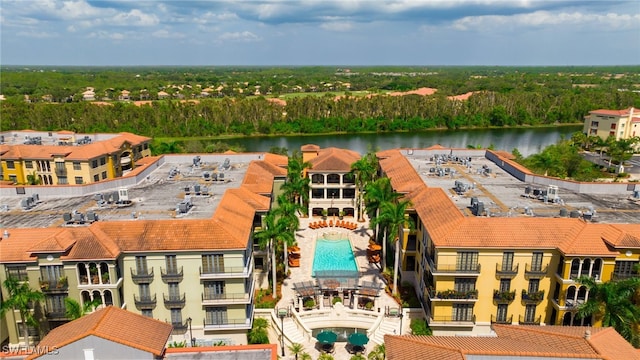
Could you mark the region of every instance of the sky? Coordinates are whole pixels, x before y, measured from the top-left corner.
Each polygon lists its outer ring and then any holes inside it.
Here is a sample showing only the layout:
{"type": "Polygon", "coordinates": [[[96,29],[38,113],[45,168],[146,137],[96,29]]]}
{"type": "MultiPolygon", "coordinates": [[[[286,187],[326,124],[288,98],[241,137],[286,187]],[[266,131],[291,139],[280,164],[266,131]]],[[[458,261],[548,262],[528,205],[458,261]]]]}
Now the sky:
{"type": "Polygon", "coordinates": [[[280,65],[484,65],[541,66],[564,65],[640,65],[640,1],[486,0],[298,0],[227,1],[149,0],[0,0],[0,65],[98,66],[209,65],[275,66],[280,65]]]}

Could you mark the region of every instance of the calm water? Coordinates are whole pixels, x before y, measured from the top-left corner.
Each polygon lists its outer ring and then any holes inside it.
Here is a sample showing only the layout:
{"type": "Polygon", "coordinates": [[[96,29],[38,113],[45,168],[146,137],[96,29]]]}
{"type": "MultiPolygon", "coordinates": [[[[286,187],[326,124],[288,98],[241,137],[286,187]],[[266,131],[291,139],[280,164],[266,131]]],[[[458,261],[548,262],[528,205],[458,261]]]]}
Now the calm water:
{"type": "Polygon", "coordinates": [[[404,133],[320,135],[264,137],[235,139],[227,141],[230,143],[242,145],[247,151],[267,151],[273,147],[285,147],[290,151],[299,149],[304,144],[316,144],[322,148],[333,147],[352,149],[362,154],[366,153],[369,149],[382,150],[397,148],[423,148],[438,144],[446,147],[465,148],[469,145],[485,147],[492,145],[497,150],[503,150],[510,151],[516,148],[525,156],[538,152],[545,147],[555,143],[562,138],[570,138],[573,133],[581,130],[583,126],[564,126],[551,128],[517,129],[448,130],[404,133]]]}

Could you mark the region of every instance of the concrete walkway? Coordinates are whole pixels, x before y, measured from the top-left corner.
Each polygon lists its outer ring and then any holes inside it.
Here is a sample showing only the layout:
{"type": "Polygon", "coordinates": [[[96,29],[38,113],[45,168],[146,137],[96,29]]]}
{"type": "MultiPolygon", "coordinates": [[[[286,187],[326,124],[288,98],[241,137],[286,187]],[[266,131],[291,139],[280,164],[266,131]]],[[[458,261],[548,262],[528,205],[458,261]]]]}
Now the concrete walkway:
{"type": "MultiPolygon", "coordinates": [[[[367,281],[372,282],[384,288],[384,283],[378,264],[369,264],[366,256],[369,240],[373,233],[369,226],[368,222],[357,223],[355,218],[347,218],[343,220],[358,224],[357,230],[351,230],[335,227],[330,227],[313,230],[308,227],[309,223],[321,220],[320,218],[300,218],[300,229],[296,234],[296,239],[301,252],[300,267],[290,268],[291,274],[289,278],[284,281],[282,288],[282,298],[275,307],[291,309],[295,316],[284,318],[285,344],[285,358],[294,358],[287,349],[291,342],[300,342],[304,347],[306,352],[316,359],[320,353],[315,338],[311,338],[294,323],[299,320],[309,329],[341,327],[339,323],[351,319],[362,324],[371,324],[378,330],[365,347],[365,356],[379,343],[383,340],[384,333],[393,334],[399,332],[402,323],[402,334],[409,333],[409,319],[402,321],[397,317],[384,317],[385,308],[399,308],[398,303],[383,290],[380,291],[372,311],[360,310],[356,307],[350,308],[340,305],[335,307],[325,306],[315,312],[321,313],[310,320],[304,321],[305,316],[308,320],[314,316],[307,317],[308,313],[301,309],[299,314],[295,309],[295,302],[298,296],[293,288],[294,283],[316,281],[312,276],[312,270],[315,247],[315,240],[326,233],[339,234],[341,238],[350,238],[359,271],[359,282],[367,281]],[[319,317],[323,318],[318,327],[319,317]],[[363,321],[358,321],[359,316],[363,321]]],[[[335,352],[332,354],[336,360],[349,359],[354,356],[347,351],[347,343],[339,342],[335,344],[335,352]]],[[[280,344],[280,331],[281,321],[272,321],[274,327],[270,332],[271,342],[280,344]]]]}

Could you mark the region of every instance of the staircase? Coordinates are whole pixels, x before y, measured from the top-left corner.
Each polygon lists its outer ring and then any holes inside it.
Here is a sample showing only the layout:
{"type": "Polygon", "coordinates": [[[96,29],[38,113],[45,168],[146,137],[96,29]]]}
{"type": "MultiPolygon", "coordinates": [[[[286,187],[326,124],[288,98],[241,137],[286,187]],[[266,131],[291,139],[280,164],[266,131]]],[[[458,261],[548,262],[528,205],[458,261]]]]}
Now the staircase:
{"type": "Polygon", "coordinates": [[[292,317],[284,318],[284,330],[285,338],[288,342],[293,343],[299,343],[304,344],[306,341],[300,330],[294,321],[292,317]]]}
{"type": "Polygon", "coordinates": [[[384,344],[384,334],[398,334],[400,323],[399,318],[393,317],[385,317],[380,324],[379,328],[375,332],[373,337],[371,340],[377,344],[384,344]]]}

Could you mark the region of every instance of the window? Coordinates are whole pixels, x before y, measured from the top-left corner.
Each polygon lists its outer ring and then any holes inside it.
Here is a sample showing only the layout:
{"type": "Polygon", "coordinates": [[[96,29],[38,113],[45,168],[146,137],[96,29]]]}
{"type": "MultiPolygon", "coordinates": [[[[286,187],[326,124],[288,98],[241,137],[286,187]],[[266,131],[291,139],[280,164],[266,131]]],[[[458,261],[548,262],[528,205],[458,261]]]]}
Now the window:
{"type": "Polygon", "coordinates": [[[28,280],[28,276],[26,268],[26,265],[17,265],[13,266],[7,265],[6,267],[7,277],[11,277],[18,280],[19,281],[26,281],[28,280]]]}
{"type": "Polygon", "coordinates": [[[352,173],[348,173],[343,176],[343,183],[346,184],[354,184],[355,182],[355,177],[352,173]]]}
{"type": "Polygon", "coordinates": [[[537,272],[542,271],[542,267],[543,253],[541,252],[534,252],[532,256],[532,259],[531,270],[537,272]]]}
{"type": "Polygon", "coordinates": [[[178,271],[177,260],[176,255],[168,255],[165,257],[167,272],[166,270],[167,274],[173,274],[178,273],[178,271]]]}
{"type": "Polygon", "coordinates": [[[615,264],[613,275],[617,279],[633,277],[638,275],[635,269],[640,262],[638,261],[616,261],[615,264]]]}
{"type": "Polygon", "coordinates": [[[17,183],[17,176],[15,175],[9,175],[9,181],[13,183],[17,183]]]}
{"type": "Polygon", "coordinates": [[[327,183],[330,184],[339,184],[340,182],[340,175],[336,174],[328,174],[327,177],[327,183]]]}
{"type": "Polygon", "coordinates": [[[140,299],[143,300],[147,300],[151,298],[151,296],[149,284],[140,284],[139,287],[139,291],[140,299]]]}
{"type": "Polygon", "coordinates": [[[176,300],[180,299],[179,283],[175,282],[170,282],[172,283],[168,283],[169,298],[172,300],[176,300]]]}
{"type": "Polygon", "coordinates": [[[327,198],[330,199],[339,199],[340,197],[340,190],[338,189],[327,189],[327,198]]]}
{"type": "Polygon", "coordinates": [[[511,279],[501,279],[500,282],[500,291],[502,292],[506,292],[510,291],[510,289],[511,279]]]}
{"type": "Polygon", "coordinates": [[[539,286],[540,280],[538,279],[530,279],[528,289],[528,293],[534,293],[539,291],[539,286]]]}
{"type": "Polygon", "coordinates": [[[592,121],[591,123],[591,127],[597,127],[599,126],[599,122],[597,121],[592,121]]]}
{"type": "Polygon", "coordinates": [[[135,257],[136,269],[138,275],[139,275],[148,273],[146,256],[137,256],[135,257]]]}
{"type": "Polygon", "coordinates": [[[525,322],[530,323],[536,322],[535,321],[535,319],[536,305],[532,304],[528,304],[530,305],[526,305],[525,312],[525,322]]]}
{"type": "Polygon", "coordinates": [[[324,184],[324,175],[320,174],[313,174],[311,178],[311,182],[314,184],[324,184]]]}
{"type": "Polygon", "coordinates": [[[222,325],[228,323],[227,316],[227,311],[226,307],[207,307],[206,310],[206,324],[211,325],[222,325]]]}
{"type": "Polygon", "coordinates": [[[94,175],[93,178],[94,182],[98,182],[100,179],[98,174],[94,175]]]}
{"type": "Polygon", "coordinates": [[[498,304],[497,308],[496,321],[499,322],[506,322],[507,320],[507,316],[508,304],[498,304]]]}
{"type": "Polygon", "coordinates": [[[107,178],[107,173],[108,172],[104,171],[102,173],[102,178],[103,180],[107,178]]]}
{"type": "Polygon", "coordinates": [[[203,255],[202,257],[203,273],[217,273],[224,272],[224,256],[221,254],[211,254],[207,255],[203,255]]]}
{"type": "Polygon", "coordinates": [[[514,252],[505,252],[503,253],[502,266],[502,271],[512,271],[513,267],[514,252]]]}
{"type": "Polygon", "coordinates": [[[7,169],[15,169],[15,162],[12,160],[7,160],[6,163],[7,169]]]}
{"type": "Polygon", "coordinates": [[[32,169],[33,167],[33,162],[29,160],[25,161],[25,167],[28,169],[32,169]]]}
{"type": "Polygon", "coordinates": [[[46,312],[49,313],[56,313],[61,314],[59,313],[65,314],[66,310],[64,299],[65,299],[66,295],[54,295],[52,296],[47,296],[46,299],[46,312]]]}
{"type": "Polygon", "coordinates": [[[475,279],[473,278],[455,278],[454,281],[454,290],[458,292],[468,292],[474,290],[475,290],[475,279]]]}
{"type": "Polygon", "coordinates": [[[182,319],[181,309],[171,309],[171,323],[177,325],[181,325],[183,324],[182,319]]]}
{"type": "Polygon", "coordinates": [[[610,128],[612,129],[610,130],[615,130],[616,128],[617,123],[616,125],[616,123],[612,123],[610,128]]]}
{"type": "Polygon", "coordinates": [[[83,177],[81,176],[76,176],[75,179],[75,184],[83,184],[83,177]]]}
{"type": "Polygon", "coordinates": [[[65,175],[65,177],[58,177],[58,184],[60,185],[64,185],[68,184],[68,179],[65,175]]]}
{"type": "Polygon", "coordinates": [[[204,295],[205,299],[209,300],[218,299],[225,293],[225,281],[208,281],[204,283],[204,295]]]}
{"type": "Polygon", "coordinates": [[[141,312],[142,315],[149,318],[153,318],[153,311],[150,309],[143,309],[141,312]]]}
{"type": "Polygon", "coordinates": [[[41,280],[44,281],[48,281],[52,283],[57,283],[58,279],[64,275],[63,265],[52,265],[48,266],[40,266],[41,280]]]}
{"type": "Polygon", "coordinates": [[[101,166],[106,164],[106,157],[102,157],[101,159],[100,157],[100,164],[101,166]]]}
{"type": "Polygon", "coordinates": [[[343,189],[343,198],[346,199],[354,199],[355,197],[355,189],[343,189]]]}
{"type": "Polygon", "coordinates": [[[264,258],[260,257],[255,257],[254,260],[254,265],[255,269],[259,270],[263,270],[264,268],[264,258]]]}
{"type": "Polygon", "coordinates": [[[406,271],[415,271],[415,256],[407,256],[406,265],[406,271]]]}
{"type": "Polygon", "coordinates": [[[312,198],[315,199],[324,199],[324,189],[312,189],[312,198]]]}
{"type": "Polygon", "coordinates": [[[458,252],[457,257],[456,270],[461,271],[477,271],[478,265],[478,252],[458,252]]]}
{"type": "Polygon", "coordinates": [[[91,168],[97,168],[98,166],[98,160],[92,160],[91,163],[91,168]]]}
{"type": "Polygon", "coordinates": [[[473,304],[453,304],[452,321],[473,321],[473,304]]]}
{"type": "Polygon", "coordinates": [[[73,164],[73,169],[76,170],[81,170],[81,163],[78,161],[74,161],[73,164]]]}

